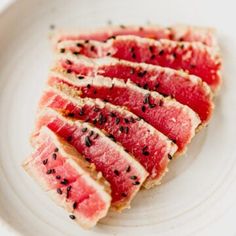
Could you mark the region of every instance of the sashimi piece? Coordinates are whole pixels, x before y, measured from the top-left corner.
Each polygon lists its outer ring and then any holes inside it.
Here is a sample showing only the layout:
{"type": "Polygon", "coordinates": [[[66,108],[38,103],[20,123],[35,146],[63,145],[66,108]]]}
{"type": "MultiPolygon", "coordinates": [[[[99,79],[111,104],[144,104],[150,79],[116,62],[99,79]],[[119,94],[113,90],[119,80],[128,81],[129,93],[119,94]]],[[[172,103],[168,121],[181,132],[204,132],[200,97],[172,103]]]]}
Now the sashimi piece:
{"type": "Polygon", "coordinates": [[[117,210],[120,211],[125,208],[129,208],[131,201],[139,190],[148,175],[148,174],[142,166],[119,145],[113,141],[111,136],[107,136],[98,129],[93,127],[86,123],[82,123],[64,116],[60,112],[47,108],[40,113],[36,122],[35,132],[32,137],[32,142],[33,146],[37,145],[37,140],[38,133],[41,127],[45,126],[54,132],[69,143],[80,153],[84,156],[86,161],[95,165],[97,171],[101,172],[106,180],[111,184],[112,207],[117,210]]]}
{"type": "Polygon", "coordinates": [[[104,41],[114,36],[123,35],[132,35],[147,38],[158,40],[163,39],[168,39],[176,41],[200,42],[206,45],[214,47],[218,47],[216,38],[214,34],[214,30],[210,28],[206,28],[193,26],[183,25],[176,25],[169,27],[163,27],[158,25],[136,26],[126,26],[122,25],[120,26],[112,26],[101,28],[96,30],[88,31],[78,31],[74,30],[70,32],[66,31],[59,31],[54,35],[53,40],[55,42],[67,40],[91,40],[104,41]]]}
{"type": "Polygon", "coordinates": [[[188,107],[179,103],[171,98],[166,98],[155,92],[151,92],[138,87],[129,81],[125,83],[120,80],[112,79],[105,77],[97,77],[93,78],[84,76],[82,80],[80,76],[71,75],[66,73],[52,73],[49,78],[48,85],[60,87],[64,83],[79,91],[80,97],[99,98],[115,105],[128,107],[127,108],[132,112],[146,121],[177,144],[178,148],[178,154],[184,153],[186,145],[190,142],[195,133],[195,130],[201,122],[197,114],[188,107]]]}
{"type": "Polygon", "coordinates": [[[209,86],[198,77],[179,71],[173,69],[150,65],[143,63],[135,63],[108,57],[96,59],[87,58],[82,56],[78,57],[70,53],[65,54],[59,54],[55,63],[55,68],[63,68],[67,71],[73,72],[79,75],[94,76],[101,75],[107,77],[122,79],[126,82],[129,79],[137,85],[145,89],[156,91],[165,96],[171,96],[181,103],[188,106],[198,114],[203,124],[207,124],[212,114],[213,108],[212,94],[209,86]]]}
{"type": "Polygon", "coordinates": [[[40,131],[38,139],[38,144],[35,150],[29,158],[24,163],[24,168],[58,204],[71,213],[70,218],[77,221],[82,226],[86,228],[90,228],[96,225],[97,222],[106,215],[111,204],[110,187],[108,182],[102,177],[101,173],[96,172],[93,165],[88,163],[84,159],[74,148],[59,137],[49,129],[44,126],[40,131]]]}
{"type": "Polygon", "coordinates": [[[134,62],[143,62],[149,64],[157,65],[185,71],[191,74],[198,76],[209,85],[214,92],[218,89],[221,83],[221,77],[220,73],[221,67],[221,59],[217,51],[198,42],[177,42],[163,39],[158,41],[142,38],[135,36],[117,36],[105,42],[91,41],[87,42],[83,41],[78,41],[68,40],[57,44],[57,51],[63,53],[69,51],[73,52],[76,55],[81,54],[93,58],[97,58],[109,56],[134,62]]]}
{"type": "Polygon", "coordinates": [[[101,100],[88,99],[88,98],[83,99],[75,96],[76,92],[71,87],[64,85],[63,89],[49,88],[44,92],[39,104],[40,110],[45,107],[49,107],[55,110],[63,110],[63,112],[66,116],[89,122],[101,130],[103,130],[114,137],[114,139],[118,142],[142,164],[149,174],[147,179],[143,185],[148,188],[160,183],[161,179],[167,171],[167,167],[170,160],[177,149],[176,145],[161,133],[156,130],[151,126],[130,112],[123,108],[115,106],[111,104],[102,102],[101,100]]]}

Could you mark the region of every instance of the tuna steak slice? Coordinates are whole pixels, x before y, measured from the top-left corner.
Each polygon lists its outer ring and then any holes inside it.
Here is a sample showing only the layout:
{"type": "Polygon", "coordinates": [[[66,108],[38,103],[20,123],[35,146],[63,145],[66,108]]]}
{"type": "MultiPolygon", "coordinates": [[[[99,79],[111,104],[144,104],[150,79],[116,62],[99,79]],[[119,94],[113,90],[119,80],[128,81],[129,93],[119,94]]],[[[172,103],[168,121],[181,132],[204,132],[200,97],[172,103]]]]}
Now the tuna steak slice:
{"type": "Polygon", "coordinates": [[[93,165],[86,162],[77,152],[73,147],[64,141],[49,129],[45,127],[43,127],[38,138],[38,145],[32,154],[24,163],[24,168],[42,187],[57,203],[68,211],[72,213],[71,218],[76,220],[79,224],[86,228],[90,228],[96,225],[99,219],[103,218],[107,213],[111,203],[110,188],[109,183],[102,177],[101,173],[96,172],[93,165]]]}
{"type": "Polygon", "coordinates": [[[57,44],[57,50],[60,52],[71,51],[75,54],[81,54],[93,58],[97,58],[109,56],[134,62],[144,62],[148,64],[158,65],[188,72],[191,74],[198,76],[210,86],[213,91],[215,91],[219,88],[221,81],[220,71],[221,67],[221,60],[217,51],[200,43],[196,42],[191,43],[187,42],[177,42],[169,40],[161,40],[157,41],[149,39],[146,39],[135,36],[120,36],[113,38],[104,43],[96,41],[90,41],[85,43],[85,41],[64,41],[57,44]]]}
{"type": "Polygon", "coordinates": [[[66,70],[68,70],[80,75],[93,76],[101,75],[108,77],[121,79],[126,82],[129,79],[139,86],[152,91],[156,91],[165,96],[171,96],[181,103],[188,106],[198,114],[203,124],[206,124],[210,119],[214,107],[212,99],[212,94],[209,86],[198,77],[179,71],[167,68],[139,63],[130,62],[109,57],[97,59],[90,59],[82,56],[78,57],[70,53],[58,55],[55,67],[58,68],[62,67],[66,70]]]}
{"type": "Polygon", "coordinates": [[[81,97],[98,98],[119,106],[125,106],[132,112],[146,121],[177,144],[178,148],[178,154],[184,152],[186,146],[191,140],[195,133],[195,130],[200,122],[199,116],[188,107],[179,103],[172,99],[166,98],[155,92],[150,92],[139,87],[128,81],[125,84],[122,80],[111,79],[107,77],[97,77],[95,78],[87,77],[81,80],[79,76],[71,75],[64,73],[52,73],[48,82],[50,86],[60,86],[61,83],[65,83],[73,87],[78,90],[81,97]]]}
{"type": "Polygon", "coordinates": [[[69,119],[54,110],[46,109],[40,114],[36,123],[36,130],[32,139],[33,146],[35,143],[35,137],[37,137],[38,132],[42,126],[46,126],[58,135],[75,147],[76,150],[84,156],[86,161],[92,163],[96,166],[96,170],[101,172],[106,180],[110,183],[112,192],[112,207],[117,210],[121,210],[129,207],[131,201],[139,190],[148,175],[143,167],[117,144],[108,137],[96,128],[94,128],[86,123],[83,123],[69,119]]]}
{"type": "Polygon", "coordinates": [[[163,27],[156,25],[151,25],[147,26],[112,26],[101,28],[95,31],[94,30],[89,32],[83,31],[74,32],[76,31],[68,32],[58,31],[54,36],[53,41],[55,42],[67,40],[91,40],[104,41],[114,36],[123,35],[132,35],[147,38],[158,40],[163,39],[168,39],[177,41],[200,42],[209,46],[218,47],[216,38],[214,34],[214,30],[209,28],[205,28],[183,25],[178,25],[170,27],[163,27]]]}
{"type": "Polygon", "coordinates": [[[118,142],[142,164],[149,174],[147,179],[143,185],[148,188],[160,183],[160,181],[166,172],[168,163],[177,149],[176,145],[165,136],[159,132],[142,120],[125,109],[103,102],[100,100],[87,99],[82,99],[75,95],[76,93],[73,89],[68,86],[64,85],[62,91],[54,88],[48,88],[44,93],[39,104],[41,109],[46,106],[56,110],[63,110],[67,116],[84,121],[86,120],[94,125],[101,130],[103,130],[114,137],[114,139],[118,142]]]}

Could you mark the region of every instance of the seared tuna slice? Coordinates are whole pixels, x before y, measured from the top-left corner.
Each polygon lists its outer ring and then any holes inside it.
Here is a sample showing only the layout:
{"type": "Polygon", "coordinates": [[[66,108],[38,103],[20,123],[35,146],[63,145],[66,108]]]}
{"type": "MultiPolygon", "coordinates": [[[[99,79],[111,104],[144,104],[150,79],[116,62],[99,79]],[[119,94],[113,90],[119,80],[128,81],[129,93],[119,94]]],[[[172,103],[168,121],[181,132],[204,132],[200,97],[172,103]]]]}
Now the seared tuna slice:
{"type": "Polygon", "coordinates": [[[126,82],[129,79],[139,86],[152,91],[156,91],[165,96],[171,96],[181,103],[188,106],[198,114],[203,124],[206,124],[209,120],[212,114],[213,108],[212,94],[209,86],[198,77],[179,71],[163,67],[150,65],[143,63],[135,63],[108,57],[97,59],[91,59],[81,56],[77,57],[69,53],[58,55],[55,67],[59,68],[60,66],[66,70],[69,70],[77,74],[82,75],[93,76],[100,75],[108,77],[121,79],[126,82]]]}
{"type": "Polygon", "coordinates": [[[46,106],[56,110],[63,110],[66,116],[85,121],[85,120],[91,123],[98,128],[105,131],[110,135],[112,135],[117,142],[121,143],[122,146],[138,160],[147,171],[150,174],[144,184],[147,189],[154,185],[159,184],[161,179],[167,170],[167,167],[169,160],[173,155],[177,149],[176,145],[161,133],[156,130],[151,126],[130,112],[123,108],[115,106],[111,104],[102,102],[101,100],[88,99],[88,98],[83,99],[75,95],[77,93],[70,87],[66,85],[61,86],[61,90],[53,88],[48,88],[44,93],[39,104],[41,109],[46,106]]]}
{"type": "MultiPolygon", "coordinates": [[[[131,201],[139,190],[148,175],[144,168],[120,146],[112,140],[112,136],[107,136],[98,129],[91,126],[86,123],[82,123],[79,121],[74,121],[71,119],[67,118],[60,113],[53,110],[46,109],[40,114],[36,123],[36,130],[32,139],[33,146],[37,144],[37,139],[36,139],[38,132],[42,126],[46,126],[62,138],[68,142],[80,153],[84,156],[86,161],[95,165],[97,171],[101,172],[106,180],[110,183],[112,192],[112,206],[114,209],[121,210],[129,207],[131,201]]],[[[79,113],[82,114],[83,110],[79,113]]]]}
{"type": "Polygon", "coordinates": [[[179,103],[171,98],[166,98],[155,92],[150,92],[139,87],[128,81],[126,83],[120,80],[112,79],[105,77],[97,77],[95,78],[87,77],[81,80],[79,76],[60,73],[55,73],[50,76],[48,83],[53,86],[60,86],[61,83],[65,83],[73,87],[78,90],[81,97],[99,98],[115,105],[127,107],[133,113],[142,118],[177,144],[178,148],[178,154],[182,153],[185,150],[186,146],[191,140],[195,133],[195,130],[200,122],[199,116],[188,107],[179,103]]]}
{"type": "Polygon", "coordinates": [[[200,43],[196,42],[191,43],[187,42],[177,42],[169,40],[161,40],[157,41],[149,39],[146,39],[135,36],[120,36],[111,39],[104,43],[96,41],[89,41],[88,43],[84,43],[84,41],[64,41],[56,45],[58,52],[71,51],[75,54],[81,54],[93,58],[97,58],[109,56],[134,62],[144,62],[148,64],[158,65],[188,72],[191,74],[198,76],[210,86],[213,91],[215,91],[219,88],[221,81],[220,71],[221,67],[221,60],[217,51],[200,43]]]}
{"type": "Polygon", "coordinates": [[[24,168],[41,186],[44,190],[48,192],[53,199],[61,206],[71,213],[70,218],[75,220],[82,226],[86,228],[91,228],[102,218],[107,214],[111,202],[110,187],[107,181],[103,178],[101,173],[96,172],[94,166],[85,161],[83,157],[70,145],[59,137],[49,129],[45,127],[43,127],[38,138],[38,144],[35,150],[29,158],[24,163],[24,168]]]}
{"type": "Polygon", "coordinates": [[[185,25],[179,25],[168,27],[162,27],[157,25],[139,26],[125,26],[111,26],[102,28],[98,30],[94,31],[87,32],[81,31],[64,32],[60,31],[55,34],[53,40],[55,42],[67,40],[91,40],[104,41],[112,37],[120,35],[132,35],[147,38],[158,40],[163,39],[168,39],[176,41],[200,42],[209,46],[217,47],[217,41],[214,34],[213,30],[209,28],[205,28],[189,26],[185,25]]]}

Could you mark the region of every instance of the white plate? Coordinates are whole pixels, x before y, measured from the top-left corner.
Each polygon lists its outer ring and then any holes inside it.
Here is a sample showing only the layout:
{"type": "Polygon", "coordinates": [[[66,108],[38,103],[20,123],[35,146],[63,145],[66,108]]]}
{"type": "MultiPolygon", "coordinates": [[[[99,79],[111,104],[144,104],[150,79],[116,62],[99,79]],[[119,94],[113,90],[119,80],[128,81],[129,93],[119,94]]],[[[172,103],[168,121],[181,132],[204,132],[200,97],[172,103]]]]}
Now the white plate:
{"type": "Polygon", "coordinates": [[[8,224],[12,231],[26,236],[69,235],[156,235],[170,236],[175,235],[235,235],[236,231],[235,221],[236,215],[236,153],[235,149],[236,119],[236,51],[235,8],[232,1],[217,1],[205,0],[191,1],[177,0],[173,1],[149,0],[142,1],[132,0],[116,1],[102,0],[98,1],[88,0],[20,0],[1,14],[0,21],[0,170],[0,220],[8,224]],[[168,173],[161,186],[150,191],[141,191],[133,202],[131,210],[126,210],[123,214],[110,213],[97,227],[90,231],[85,231],[71,221],[63,210],[54,205],[40,189],[24,172],[21,167],[22,160],[32,151],[27,140],[33,126],[36,105],[44,86],[52,56],[48,39],[50,25],[69,27],[95,27],[105,25],[109,19],[118,24],[123,23],[131,23],[142,24],[148,21],[162,24],[183,23],[212,26],[218,29],[224,62],[224,83],[220,95],[216,100],[216,109],[211,123],[207,129],[197,135],[190,146],[186,155],[178,160],[172,162],[168,173]]]}

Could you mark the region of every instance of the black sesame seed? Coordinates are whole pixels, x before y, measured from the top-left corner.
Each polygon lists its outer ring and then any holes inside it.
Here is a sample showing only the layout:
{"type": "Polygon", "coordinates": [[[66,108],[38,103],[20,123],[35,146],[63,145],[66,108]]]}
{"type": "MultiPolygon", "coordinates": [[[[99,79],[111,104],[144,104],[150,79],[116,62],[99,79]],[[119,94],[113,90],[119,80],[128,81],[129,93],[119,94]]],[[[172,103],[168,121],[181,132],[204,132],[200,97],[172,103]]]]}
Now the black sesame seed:
{"type": "Polygon", "coordinates": [[[91,162],[91,159],[87,157],[84,159],[88,162],[91,162]]]}
{"type": "Polygon", "coordinates": [[[52,174],[53,170],[52,172],[52,169],[48,169],[50,170],[47,170],[46,174],[49,174],[47,175],[52,174]]]}
{"type": "Polygon", "coordinates": [[[109,101],[107,99],[103,99],[103,102],[107,103],[109,101]]]}
{"type": "Polygon", "coordinates": [[[130,117],[130,121],[131,123],[135,123],[135,119],[132,117],[130,117]]]}
{"type": "Polygon", "coordinates": [[[69,215],[69,217],[73,220],[75,220],[77,218],[73,215],[69,215]]]}
{"type": "Polygon", "coordinates": [[[85,46],[81,43],[77,43],[76,46],[79,47],[83,47],[85,46]]]}
{"type": "Polygon", "coordinates": [[[116,39],[116,36],[112,35],[114,36],[111,36],[107,39],[116,39]]]}
{"type": "Polygon", "coordinates": [[[72,188],[72,186],[68,186],[67,189],[68,192],[70,192],[72,188]]]}
{"type": "Polygon", "coordinates": [[[128,126],[127,128],[126,126],[124,129],[125,134],[128,134],[129,130],[128,126]]]}
{"type": "Polygon", "coordinates": [[[178,142],[174,139],[172,139],[172,142],[176,144],[178,142]]]}
{"type": "Polygon", "coordinates": [[[148,84],[146,82],[143,86],[144,89],[148,89],[148,84]]]}
{"type": "Polygon", "coordinates": [[[87,147],[91,147],[92,143],[89,137],[87,135],[85,138],[85,144],[87,147]]]}
{"type": "Polygon", "coordinates": [[[96,139],[100,136],[99,135],[97,132],[94,137],[94,139],[96,139]]]}
{"type": "Polygon", "coordinates": [[[184,39],[185,38],[181,37],[179,39],[180,42],[184,41],[184,39]]]}
{"type": "Polygon", "coordinates": [[[93,91],[93,94],[97,94],[97,90],[95,88],[93,91]]]}
{"type": "Polygon", "coordinates": [[[116,142],[116,141],[115,137],[111,134],[110,133],[107,137],[111,139],[112,141],[116,142]]]}
{"type": "Polygon", "coordinates": [[[67,71],[68,74],[72,73],[72,71],[73,70],[69,69],[67,71]]]}
{"type": "Polygon", "coordinates": [[[79,78],[80,80],[85,78],[83,77],[85,76],[78,76],[78,80],[79,78]]]}
{"type": "Polygon", "coordinates": [[[85,118],[85,122],[89,122],[90,120],[90,118],[87,118],[86,120],[85,118]]]}
{"type": "Polygon", "coordinates": [[[65,53],[65,48],[63,48],[61,49],[60,50],[61,53],[65,53]]]}
{"type": "Polygon", "coordinates": [[[67,185],[68,184],[68,180],[66,179],[62,180],[60,183],[63,185],[67,185]]]}
{"type": "Polygon", "coordinates": [[[92,129],[89,133],[89,137],[91,137],[94,133],[94,131],[92,129]]]}
{"type": "Polygon", "coordinates": [[[55,29],[55,25],[50,25],[50,29],[52,30],[55,29]]]}
{"type": "Polygon", "coordinates": [[[46,165],[48,163],[48,159],[44,159],[46,160],[43,160],[43,165],[46,165]]]}
{"type": "Polygon", "coordinates": [[[72,62],[71,61],[67,59],[66,62],[66,64],[71,65],[72,65],[72,62]]]}
{"type": "Polygon", "coordinates": [[[159,88],[160,84],[158,83],[156,84],[155,85],[155,89],[159,88]]]}
{"type": "Polygon", "coordinates": [[[156,57],[153,53],[150,58],[152,60],[154,60],[156,57]]]}
{"type": "Polygon", "coordinates": [[[62,191],[59,187],[57,190],[57,193],[61,195],[62,193],[62,191]]]}
{"type": "Polygon", "coordinates": [[[97,119],[94,119],[93,122],[94,125],[98,124],[97,123],[97,119]]]}
{"type": "Polygon", "coordinates": [[[100,113],[98,117],[98,122],[101,126],[104,122],[104,117],[102,113],[100,113]]]}
{"type": "Polygon", "coordinates": [[[146,94],[144,97],[144,99],[143,103],[145,104],[149,104],[150,102],[150,94],[146,94]]]}
{"type": "Polygon", "coordinates": [[[52,157],[55,161],[57,159],[57,155],[58,154],[54,153],[53,152],[52,157]]]}
{"type": "Polygon", "coordinates": [[[133,48],[132,46],[130,49],[130,53],[131,51],[133,53],[135,50],[134,46],[133,48]]]}
{"type": "Polygon", "coordinates": [[[133,54],[131,55],[133,59],[136,59],[136,54],[135,53],[131,53],[133,54]]]}
{"type": "Polygon", "coordinates": [[[174,53],[172,54],[175,59],[177,58],[177,53],[176,52],[172,52],[174,53]]]}
{"type": "Polygon", "coordinates": [[[72,140],[72,136],[68,136],[67,139],[68,142],[71,142],[72,140]]]}
{"type": "Polygon", "coordinates": [[[82,116],[84,115],[84,109],[82,107],[79,112],[79,115],[82,116]]]}
{"type": "Polygon", "coordinates": [[[127,194],[123,192],[121,194],[122,197],[127,197],[127,194]]]}
{"type": "Polygon", "coordinates": [[[90,48],[91,51],[95,51],[95,46],[93,44],[90,48]]]}
{"type": "Polygon", "coordinates": [[[149,152],[148,151],[144,151],[141,153],[145,156],[148,156],[149,154],[149,152]]]}
{"type": "Polygon", "coordinates": [[[55,29],[55,25],[53,24],[51,24],[50,27],[51,30],[54,30],[55,29]]]}
{"type": "Polygon", "coordinates": [[[123,25],[120,25],[121,30],[122,29],[125,29],[127,27],[123,25]]]}
{"type": "Polygon", "coordinates": [[[120,118],[117,117],[115,120],[116,125],[118,125],[120,122],[120,118]]]}
{"type": "Polygon", "coordinates": [[[79,52],[74,51],[73,54],[75,55],[79,55],[79,52]]]}
{"type": "Polygon", "coordinates": [[[138,181],[136,181],[132,184],[135,185],[139,185],[141,183],[138,181]]]}
{"type": "Polygon", "coordinates": [[[61,179],[61,177],[62,176],[58,175],[57,174],[56,179],[60,180],[58,179],[61,179]]]}
{"type": "Polygon", "coordinates": [[[181,44],[180,47],[183,51],[184,48],[184,44],[181,44]]]}
{"type": "Polygon", "coordinates": [[[59,150],[60,149],[56,148],[55,147],[54,152],[58,152],[59,150]]]}
{"type": "Polygon", "coordinates": [[[112,83],[112,86],[108,89],[112,90],[114,87],[114,83],[112,83]]]}
{"type": "Polygon", "coordinates": [[[67,116],[70,117],[74,117],[76,115],[73,113],[68,113],[67,116]]]}
{"type": "Polygon", "coordinates": [[[131,171],[131,167],[129,165],[126,170],[127,173],[131,171]]]}
{"type": "Polygon", "coordinates": [[[149,104],[149,107],[152,108],[156,107],[156,104],[149,104]]]}
{"type": "Polygon", "coordinates": [[[141,78],[145,76],[147,73],[147,71],[145,70],[143,71],[139,71],[137,75],[139,76],[137,77],[141,77],[141,78]]]}
{"type": "Polygon", "coordinates": [[[149,147],[145,146],[144,146],[142,150],[142,154],[145,156],[148,156],[149,155],[149,151],[148,153],[147,149],[149,147]]]}
{"type": "Polygon", "coordinates": [[[114,174],[117,176],[119,176],[119,171],[118,170],[114,170],[114,174]]]}
{"type": "Polygon", "coordinates": [[[196,68],[196,65],[192,64],[190,64],[190,68],[192,69],[196,68]]]}
{"type": "Polygon", "coordinates": [[[130,176],[130,179],[135,180],[137,179],[137,176],[133,175],[134,176],[130,176]]]}
{"type": "Polygon", "coordinates": [[[161,57],[164,53],[164,50],[160,50],[159,54],[161,57]]]}
{"type": "Polygon", "coordinates": [[[88,40],[83,41],[87,44],[88,42],[89,44],[89,40],[88,40]]]}
{"type": "Polygon", "coordinates": [[[172,160],[172,157],[169,153],[168,156],[169,160],[172,160]]]}
{"type": "Polygon", "coordinates": [[[142,112],[145,112],[146,111],[146,107],[143,105],[141,108],[142,112]]]}
{"type": "Polygon", "coordinates": [[[110,56],[112,54],[109,52],[105,55],[110,56]]]}
{"type": "Polygon", "coordinates": [[[124,118],[125,123],[128,124],[129,123],[129,119],[128,118],[124,118]]]}
{"type": "Polygon", "coordinates": [[[122,126],[120,126],[119,129],[121,133],[124,131],[124,127],[122,126]]]}
{"type": "Polygon", "coordinates": [[[91,88],[91,85],[89,84],[88,83],[86,87],[89,89],[91,88]]]}
{"type": "Polygon", "coordinates": [[[154,50],[154,47],[153,46],[149,46],[149,50],[152,54],[154,50]]]}
{"type": "Polygon", "coordinates": [[[111,112],[110,115],[112,117],[116,117],[116,114],[113,112],[111,112]]]}
{"type": "Polygon", "coordinates": [[[75,201],[73,204],[73,209],[76,209],[78,205],[77,201],[76,203],[75,201]]]}

